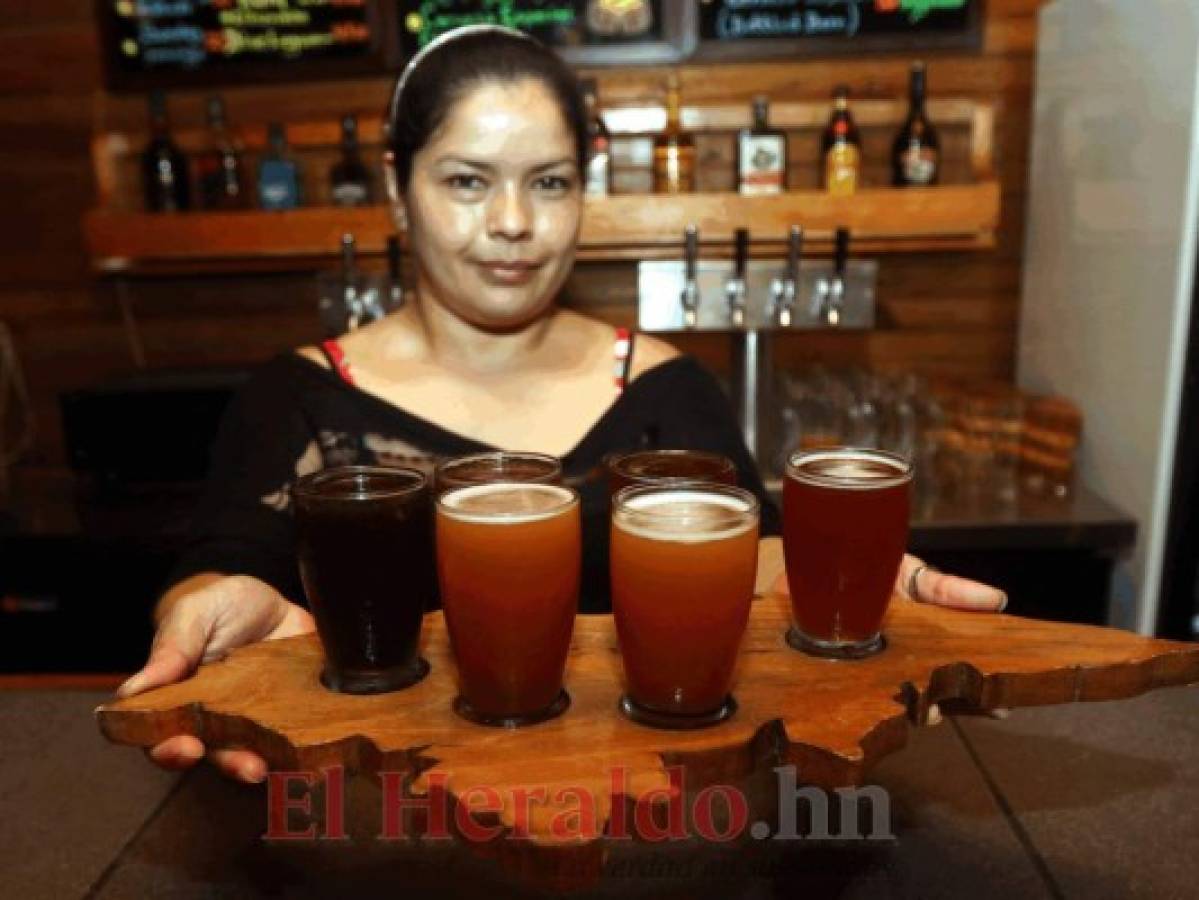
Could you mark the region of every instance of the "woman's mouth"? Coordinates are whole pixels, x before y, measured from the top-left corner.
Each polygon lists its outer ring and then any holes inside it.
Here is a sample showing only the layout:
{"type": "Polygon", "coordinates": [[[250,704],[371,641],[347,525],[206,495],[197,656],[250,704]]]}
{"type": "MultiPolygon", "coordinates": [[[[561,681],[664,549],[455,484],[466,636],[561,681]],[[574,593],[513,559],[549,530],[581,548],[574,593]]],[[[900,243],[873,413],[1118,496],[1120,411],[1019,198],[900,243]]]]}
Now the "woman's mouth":
{"type": "Polygon", "coordinates": [[[508,285],[522,284],[531,280],[538,268],[537,264],[531,261],[488,260],[482,261],[477,264],[484,274],[485,279],[493,283],[508,285]]]}

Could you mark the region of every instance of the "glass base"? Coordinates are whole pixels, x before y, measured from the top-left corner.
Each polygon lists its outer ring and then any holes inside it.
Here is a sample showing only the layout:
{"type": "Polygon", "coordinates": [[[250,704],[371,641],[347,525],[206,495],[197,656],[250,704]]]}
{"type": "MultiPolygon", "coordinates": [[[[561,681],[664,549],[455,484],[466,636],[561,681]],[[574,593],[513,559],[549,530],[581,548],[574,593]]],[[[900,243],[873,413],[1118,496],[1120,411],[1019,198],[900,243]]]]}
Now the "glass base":
{"type": "Polygon", "coordinates": [[[786,641],[793,648],[811,655],[826,658],[847,660],[867,658],[881,652],[886,646],[886,639],[881,633],[866,641],[855,643],[835,643],[822,641],[803,635],[793,624],[786,633],[786,641]]]}
{"type": "Polygon", "coordinates": [[[571,703],[570,695],[563,689],[552,703],[543,709],[529,714],[517,716],[500,716],[482,713],[474,708],[461,694],[453,701],[453,710],[461,717],[473,723],[492,727],[515,728],[531,725],[555,718],[564,713],[571,703]]]}
{"type": "Polygon", "coordinates": [[[427,661],[418,656],[410,665],[366,673],[340,673],[334,670],[326,663],[320,675],[320,682],[327,689],[341,693],[360,695],[378,694],[400,690],[411,686],[423,680],[429,673],[430,667],[427,661]]]}
{"type": "Polygon", "coordinates": [[[619,699],[618,707],[621,713],[634,722],[654,728],[674,730],[693,730],[712,726],[731,718],[739,707],[731,694],[727,696],[720,706],[710,712],[694,715],[667,713],[649,708],[637,703],[626,694],[619,699]]]}

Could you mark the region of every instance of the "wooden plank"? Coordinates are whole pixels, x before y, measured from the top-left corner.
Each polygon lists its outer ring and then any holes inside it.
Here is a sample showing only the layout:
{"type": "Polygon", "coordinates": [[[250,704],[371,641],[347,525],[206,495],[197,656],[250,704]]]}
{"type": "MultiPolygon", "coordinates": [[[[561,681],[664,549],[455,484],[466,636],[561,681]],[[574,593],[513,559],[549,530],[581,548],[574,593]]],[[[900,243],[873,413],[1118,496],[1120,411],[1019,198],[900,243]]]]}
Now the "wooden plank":
{"type": "MultiPolygon", "coordinates": [[[[647,203],[643,196],[588,198],[580,240],[582,254],[633,251],[677,246],[686,225],[696,224],[703,242],[730,243],[734,228],[752,225],[755,237],[781,245],[791,224],[803,223],[815,241],[827,241],[835,228],[846,227],[863,240],[887,241],[917,250],[925,239],[969,239],[991,234],[998,223],[998,184],[925,189],[862,191],[852,198],[833,197],[823,192],[793,192],[777,197],[745,197],[733,194],[697,194],[671,197],[669,202],[647,203]]],[[[267,256],[283,258],[320,256],[336,252],[343,233],[352,232],[364,252],[380,253],[393,227],[385,207],[354,209],[314,208],[278,213],[241,212],[164,215],[94,211],[86,216],[85,229],[91,256],[101,270],[119,271],[155,261],[214,260],[267,256]]]]}
{"type": "Polygon", "coordinates": [[[5,0],[3,17],[0,21],[0,31],[15,31],[25,29],[31,26],[40,26],[66,24],[93,24],[94,0],[5,0]]]}
{"type": "Polygon", "coordinates": [[[984,30],[984,50],[989,54],[1010,56],[1017,55],[1035,55],[1037,32],[1037,20],[1031,17],[993,16],[987,20],[984,30]]]}
{"type": "MultiPolygon", "coordinates": [[[[563,716],[524,729],[488,729],[459,719],[450,708],[457,690],[456,665],[441,612],[426,615],[420,651],[432,667],[426,678],[402,692],[355,696],[330,692],[318,680],[325,656],[315,633],[248,645],[201,667],[191,678],[99,707],[97,725],[108,740],[144,749],[176,734],[193,734],[210,747],[241,746],[262,754],[271,769],[312,771],[335,765],[371,775],[386,771],[411,779],[410,794],[465,811],[477,827],[496,827],[496,839],[517,829],[518,840],[494,840],[488,854],[520,859],[534,847],[542,853],[567,853],[574,863],[584,847],[597,875],[612,837],[615,810],[638,804],[637,822],[652,811],[651,788],[661,814],[669,797],[667,764],[681,766],[688,794],[785,763],[798,767],[804,782],[827,789],[862,784],[880,759],[903,748],[913,726],[928,725],[932,706],[948,702],[979,710],[1128,698],[1161,687],[1199,682],[1199,645],[1157,640],[1119,630],[945,609],[894,597],[885,622],[888,648],[865,662],[833,663],[789,649],[783,636],[793,618],[788,597],[769,593],[751,604],[732,689],[740,707],[735,716],[715,727],[670,732],[632,724],[616,711],[625,680],[612,616],[582,616],[576,620],[563,682],[573,701],[563,716]],[[485,784],[495,797],[487,812],[472,811],[467,794],[485,784]],[[591,816],[579,813],[580,791],[590,795],[591,816]],[[613,767],[620,767],[623,789],[613,787],[613,767]],[[528,787],[536,785],[542,800],[530,804],[528,787]]],[[[766,810],[748,810],[750,821],[766,810]]]]}
{"type": "Polygon", "coordinates": [[[72,23],[59,26],[33,29],[0,29],[0,95],[24,95],[30,93],[74,93],[84,87],[89,88],[99,82],[99,47],[98,36],[94,26],[72,23]]]}

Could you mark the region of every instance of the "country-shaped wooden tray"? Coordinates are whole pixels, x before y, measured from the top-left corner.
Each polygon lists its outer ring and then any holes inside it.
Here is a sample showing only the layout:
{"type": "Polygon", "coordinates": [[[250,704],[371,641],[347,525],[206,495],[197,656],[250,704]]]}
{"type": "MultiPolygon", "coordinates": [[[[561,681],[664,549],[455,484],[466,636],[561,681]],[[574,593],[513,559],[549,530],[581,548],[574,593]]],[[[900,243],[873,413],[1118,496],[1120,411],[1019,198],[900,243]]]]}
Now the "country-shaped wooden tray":
{"type": "Polygon", "coordinates": [[[667,766],[683,766],[688,791],[736,779],[763,765],[795,764],[801,782],[828,788],[860,783],[872,763],[904,746],[910,724],[924,724],[930,704],[956,699],[980,710],[1129,697],[1160,686],[1199,682],[1199,645],[1148,639],[1118,630],[946,610],[895,598],[887,623],[888,648],[862,662],[815,659],[791,649],[783,640],[790,613],[785,598],[770,594],[755,601],[741,653],[735,691],[740,710],[725,724],[695,732],[660,731],[634,724],[617,713],[622,668],[611,616],[583,616],[578,618],[565,680],[573,702],[563,717],[519,730],[494,729],[467,723],[451,711],[456,673],[441,613],[426,616],[422,652],[433,668],[426,680],[403,692],[371,696],[336,695],[319,685],[322,652],[315,635],[249,645],[203,667],[189,680],[98,708],[100,730],[111,741],[145,747],[178,733],[194,734],[211,747],[243,746],[262,754],[273,769],[311,770],[342,763],[348,771],[407,773],[413,796],[422,796],[435,774],[452,799],[473,785],[497,788],[504,808],[480,815],[480,821],[513,826],[515,786],[545,786],[549,801],[535,806],[527,826],[532,842],[546,850],[572,843],[551,829],[553,817],[578,799],[572,792],[553,802],[560,787],[593,792],[601,835],[612,813],[612,772],[621,770],[629,799],[668,784],[667,766]]]}

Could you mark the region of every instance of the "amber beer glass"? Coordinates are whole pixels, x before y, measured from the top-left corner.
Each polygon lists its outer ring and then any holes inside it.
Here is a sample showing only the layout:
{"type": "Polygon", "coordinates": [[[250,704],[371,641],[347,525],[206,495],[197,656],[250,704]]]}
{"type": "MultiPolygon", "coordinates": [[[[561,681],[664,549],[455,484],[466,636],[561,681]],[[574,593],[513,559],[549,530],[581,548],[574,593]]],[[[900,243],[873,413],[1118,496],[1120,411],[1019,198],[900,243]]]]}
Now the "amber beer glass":
{"type": "Polygon", "coordinates": [[[299,479],[293,490],[300,572],[326,658],[321,680],[327,687],[344,693],[365,694],[400,689],[421,680],[428,671],[428,664],[417,655],[423,614],[436,603],[436,580],[433,559],[431,493],[426,476],[415,469],[353,466],[325,469],[299,479]]]}
{"type": "Polygon", "coordinates": [[[527,725],[560,715],[570,703],[562,682],[578,600],[581,557],[581,528],[578,495],[570,488],[549,484],[498,482],[450,489],[436,500],[437,565],[443,608],[459,675],[459,694],[453,708],[466,719],[482,724],[505,726],[527,725]]]}
{"type": "Polygon", "coordinates": [[[758,551],[759,503],[752,494],[734,486],[694,484],[627,488],[615,495],[611,524],[611,574],[613,609],[626,679],[626,691],[620,702],[621,711],[636,722],[662,728],[695,728],[714,724],[730,717],[737,707],[730,691],[739,647],[747,624],[754,587],[758,551]]]}
{"type": "Polygon", "coordinates": [[[530,452],[492,451],[453,458],[442,463],[436,467],[434,490],[439,494],[456,487],[497,482],[518,482],[558,484],[562,481],[561,462],[554,456],[530,452]]]}
{"type": "Polygon", "coordinates": [[[784,549],[794,624],[787,636],[791,646],[817,655],[847,658],[865,657],[883,648],[881,628],[907,541],[910,510],[911,463],[901,457],[883,451],[847,448],[795,452],[789,459],[784,486],[784,549]]]}
{"type": "Polygon", "coordinates": [[[723,455],[709,452],[675,449],[663,449],[608,454],[604,460],[610,496],[614,496],[621,489],[635,485],[660,485],[694,481],[737,485],[737,473],[734,463],[723,455]]]}

